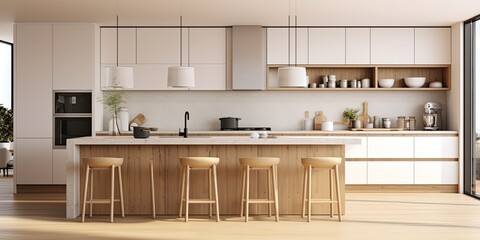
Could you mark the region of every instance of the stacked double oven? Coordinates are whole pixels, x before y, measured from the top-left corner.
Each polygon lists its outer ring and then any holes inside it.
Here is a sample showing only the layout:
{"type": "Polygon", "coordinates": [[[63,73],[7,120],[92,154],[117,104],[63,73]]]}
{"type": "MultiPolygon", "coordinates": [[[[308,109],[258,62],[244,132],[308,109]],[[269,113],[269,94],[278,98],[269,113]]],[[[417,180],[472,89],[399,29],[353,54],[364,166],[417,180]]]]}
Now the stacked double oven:
{"type": "Polygon", "coordinates": [[[54,148],[66,148],[67,139],[92,135],[92,92],[54,92],[54,142],[54,148]]]}

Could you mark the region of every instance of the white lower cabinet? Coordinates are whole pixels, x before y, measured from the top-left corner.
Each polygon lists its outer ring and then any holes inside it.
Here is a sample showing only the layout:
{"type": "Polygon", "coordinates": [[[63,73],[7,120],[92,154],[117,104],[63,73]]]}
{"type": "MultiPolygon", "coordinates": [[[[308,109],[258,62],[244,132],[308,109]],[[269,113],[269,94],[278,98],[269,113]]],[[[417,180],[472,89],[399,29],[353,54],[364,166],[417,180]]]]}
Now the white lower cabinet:
{"type": "Polygon", "coordinates": [[[458,158],[458,137],[415,137],[415,158],[458,158]]]}
{"type": "Polygon", "coordinates": [[[414,158],[414,137],[368,137],[368,158],[414,158]]]}
{"type": "Polygon", "coordinates": [[[15,152],[16,184],[52,184],[52,138],[44,139],[19,139],[17,138],[15,142],[15,152]]]}
{"type": "Polygon", "coordinates": [[[67,155],[67,150],[65,149],[53,149],[52,168],[52,183],[55,184],[66,184],[66,175],[67,155]]]}
{"type": "Polygon", "coordinates": [[[350,138],[359,139],[361,140],[361,144],[347,145],[345,147],[345,158],[367,158],[367,137],[347,137],[350,138]]]}
{"type": "Polygon", "coordinates": [[[368,184],[414,184],[414,161],[370,161],[367,166],[368,168],[368,181],[367,179],[368,184]]]}
{"type": "Polygon", "coordinates": [[[458,184],[458,161],[416,161],[415,164],[415,184],[458,184]]]}
{"type": "Polygon", "coordinates": [[[367,184],[367,162],[365,161],[346,161],[345,164],[345,184],[367,184]]]}

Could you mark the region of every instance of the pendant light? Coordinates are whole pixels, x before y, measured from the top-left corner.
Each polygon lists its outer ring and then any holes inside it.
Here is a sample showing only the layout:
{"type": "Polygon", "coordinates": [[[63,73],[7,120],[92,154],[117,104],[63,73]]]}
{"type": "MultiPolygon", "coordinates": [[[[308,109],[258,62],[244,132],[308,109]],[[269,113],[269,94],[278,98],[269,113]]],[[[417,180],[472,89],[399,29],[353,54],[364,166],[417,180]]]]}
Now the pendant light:
{"type": "Polygon", "coordinates": [[[180,1],[180,66],[173,66],[168,68],[168,81],[167,83],[168,87],[183,88],[190,88],[195,87],[194,68],[189,66],[183,66],[182,56],[183,42],[183,26],[182,5],[182,1],[180,1]]]}
{"type": "MultiPolygon", "coordinates": [[[[298,67],[297,64],[297,17],[295,14],[295,66],[291,66],[290,61],[290,34],[291,30],[290,23],[290,16],[289,14],[288,21],[288,67],[283,67],[278,69],[279,86],[283,88],[307,88],[308,84],[306,77],[306,71],[305,67],[298,67]]],[[[295,2],[295,13],[296,11],[296,0],[295,2]]]]}
{"type": "Polygon", "coordinates": [[[119,27],[118,22],[119,24],[118,7],[118,0],[117,0],[117,4],[116,27],[116,67],[106,67],[106,74],[108,82],[108,87],[115,89],[122,89],[133,88],[133,68],[129,67],[120,67],[118,62],[119,50],[118,52],[119,46],[119,27]]]}

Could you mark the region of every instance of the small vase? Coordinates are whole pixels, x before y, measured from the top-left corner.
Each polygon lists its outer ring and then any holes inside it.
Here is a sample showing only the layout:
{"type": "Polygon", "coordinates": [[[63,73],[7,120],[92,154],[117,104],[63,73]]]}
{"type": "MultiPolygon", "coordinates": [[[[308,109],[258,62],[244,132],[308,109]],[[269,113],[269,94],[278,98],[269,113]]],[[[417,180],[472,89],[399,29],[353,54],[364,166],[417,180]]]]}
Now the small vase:
{"type": "Polygon", "coordinates": [[[355,120],[353,119],[349,119],[348,122],[348,129],[350,130],[355,127],[355,120]]]}
{"type": "Polygon", "coordinates": [[[109,129],[110,134],[114,136],[119,135],[118,129],[117,126],[118,123],[120,128],[120,121],[118,117],[116,118],[114,118],[112,117],[109,122],[109,126],[108,131],[109,129]]]}

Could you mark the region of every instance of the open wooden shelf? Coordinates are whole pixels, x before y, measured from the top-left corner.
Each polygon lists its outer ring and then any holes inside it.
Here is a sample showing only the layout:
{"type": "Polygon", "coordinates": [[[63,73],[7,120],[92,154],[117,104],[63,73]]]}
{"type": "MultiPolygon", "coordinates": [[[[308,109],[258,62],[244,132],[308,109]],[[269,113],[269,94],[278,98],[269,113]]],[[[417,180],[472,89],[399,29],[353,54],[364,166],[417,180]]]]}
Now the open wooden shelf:
{"type": "Polygon", "coordinates": [[[343,79],[351,80],[353,79],[360,80],[366,78],[370,79],[370,88],[339,88],[338,86],[335,88],[280,88],[278,85],[278,68],[289,66],[287,65],[267,65],[267,90],[278,91],[446,91],[450,90],[450,65],[422,65],[417,65],[296,65],[298,66],[305,67],[310,83],[322,83],[321,76],[326,75],[336,75],[337,82],[343,79]],[[426,77],[425,84],[420,88],[410,88],[405,85],[404,77],[426,77]],[[378,79],[391,78],[395,79],[393,88],[382,88],[378,86],[378,79]],[[439,81],[443,83],[443,88],[428,88],[429,84],[435,81],[439,81]]]}

